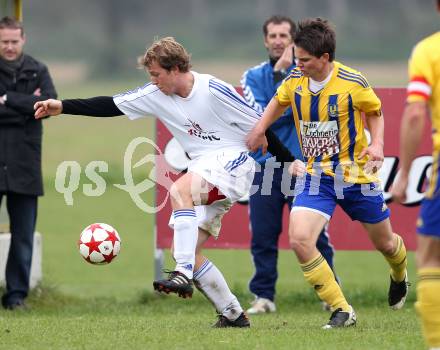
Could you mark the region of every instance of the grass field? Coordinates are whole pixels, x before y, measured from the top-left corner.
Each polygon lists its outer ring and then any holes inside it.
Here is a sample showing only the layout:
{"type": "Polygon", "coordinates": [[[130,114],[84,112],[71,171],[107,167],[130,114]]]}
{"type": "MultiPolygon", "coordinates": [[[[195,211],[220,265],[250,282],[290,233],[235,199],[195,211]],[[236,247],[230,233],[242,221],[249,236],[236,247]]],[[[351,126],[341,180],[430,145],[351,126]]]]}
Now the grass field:
{"type": "MultiPolygon", "coordinates": [[[[215,320],[214,308],[197,292],[192,300],[184,300],[173,296],[163,297],[153,294],[151,284],[153,277],[153,217],[144,213],[135,206],[128,194],[115,188],[112,184],[123,183],[122,162],[126,145],[136,136],[153,136],[152,120],[129,122],[123,117],[105,121],[90,118],[64,117],[45,121],[44,166],[46,195],[40,201],[38,229],[43,235],[43,263],[44,279],[42,285],[33,291],[28,303],[31,309],[27,312],[7,312],[0,309],[0,349],[262,349],[424,349],[414,308],[415,288],[411,289],[407,306],[402,310],[393,312],[387,308],[386,297],[388,285],[388,276],[386,264],[379,254],[370,252],[336,252],[336,267],[346,295],[358,314],[358,324],[356,328],[325,332],[319,328],[327,321],[329,314],[321,310],[318,300],[303,278],[292,252],[284,251],[280,252],[279,269],[280,277],[277,286],[277,314],[252,317],[252,328],[248,330],[225,329],[219,330],[209,328],[215,320]],[[109,172],[106,176],[107,190],[103,196],[87,197],[82,192],[82,185],[89,181],[83,176],[78,190],[73,193],[74,205],[67,206],[62,195],[55,190],[54,183],[57,166],[64,160],[76,160],[83,170],[90,160],[105,160],[109,165],[109,172]],[[106,222],[116,227],[123,239],[120,256],[109,266],[92,266],[83,261],[76,248],[76,242],[82,229],[92,222],[106,222]]],[[[247,286],[253,270],[249,251],[213,250],[206,253],[222,271],[245,308],[252,299],[247,286]]],[[[65,86],[60,89],[60,97],[87,96],[91,94],[110,94],[136,85],[132,83],[117,85],[105,84],[89,84],[82,88],[65,86]]],[[[413,257],[410,253],[409,276],[415,282],[413,257]]],[[[144,199],[152,201],[154,194],[150,190],[144,199]]],[[[171,257],[166,255],[166,266],[172,267],[171,257]]]]}

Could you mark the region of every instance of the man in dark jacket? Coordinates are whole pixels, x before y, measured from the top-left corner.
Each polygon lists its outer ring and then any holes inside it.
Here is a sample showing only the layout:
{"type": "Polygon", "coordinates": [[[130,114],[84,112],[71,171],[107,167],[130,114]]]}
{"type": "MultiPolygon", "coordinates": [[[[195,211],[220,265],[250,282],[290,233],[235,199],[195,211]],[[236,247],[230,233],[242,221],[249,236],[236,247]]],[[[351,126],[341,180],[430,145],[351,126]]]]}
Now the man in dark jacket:
{"type": "Polygon", "coordinates": [[[42,122],[33,118],[33,105],[36,101],[56,97],[56,92],[50,76],[47,67],[30,56],[23,54],[23,47],[25,43],[25,37],[22,24],[9,17],[5,17],[0,20],[0,204],[3,197],[7,196],[7,209],[10,220],[11,242],[6,269],[6,292],[2,297],[2,304],[4,308],[9,309],[24,308],[24,298],[28,295],[34,232],[37,214],[37,197],[43,195],[41,164],[42,122]]]}

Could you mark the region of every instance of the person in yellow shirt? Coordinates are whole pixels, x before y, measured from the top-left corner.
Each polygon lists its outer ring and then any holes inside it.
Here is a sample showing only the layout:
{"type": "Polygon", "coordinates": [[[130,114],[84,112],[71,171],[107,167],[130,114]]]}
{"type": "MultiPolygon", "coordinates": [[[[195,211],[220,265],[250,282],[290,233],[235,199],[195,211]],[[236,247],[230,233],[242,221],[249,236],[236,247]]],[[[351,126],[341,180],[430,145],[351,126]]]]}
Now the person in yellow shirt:
{"type": "Polygon", "coordinates": [[[389,218],[389,211],[384,200],[377,173],[383,161],[383,141],[384,125],[380,101],[362,74],[334,60],[336,43],[335,32],[332,26],[327,20],[316,18],[301,21],[294,41],[297,66],[279,87],[260,120],[248,136],[247,145],[250,150],[266,149],[267,141],[264,135],[266,129],[279,118],[288,106],[292,107],[297,132],[306,163],[296,160],[291,166],[292,174],[297,176],[294,202],[290,217],[289,242],[297,256],[306,279],[314,288],[320,299],[330,305],[333,312],[324,329],[356,325],[356,314],[347,301],[328,264],[316,248],[316,241],[320,232],[330,219],[337,204],[354,220],[360,221],[377,249],[384,255],[391,268],[388,301],[392,309],[403,308],[407,293],[406,249],[401,237],[393,232],[389,218]],[[362,118],[364,112],[372,143],[368,145],[362,118]]]}
{"type": "MultiPolygon", "coordinates": [[[[440,183],[439,179],[440,137],[440,31],[417,43],[413,51],[409,63],[409,82],[407,90],[407,104],[402,117],[400,136],[400,171],[391,191],[393,198],[402,203],[406,201],[406,191],[411,165],[422,138],[426,117],[430,112],[432,125],[433,149],[433,161],[429,185],[422,203],[417,226],[418,239],[416,257],[418,277],[416,308],[422,320],[422,326],[425,338],[431,349],[440,349],[440,183]]],[[[440,0],[437,0],[437,7],[440,12],[440,0]]]]}

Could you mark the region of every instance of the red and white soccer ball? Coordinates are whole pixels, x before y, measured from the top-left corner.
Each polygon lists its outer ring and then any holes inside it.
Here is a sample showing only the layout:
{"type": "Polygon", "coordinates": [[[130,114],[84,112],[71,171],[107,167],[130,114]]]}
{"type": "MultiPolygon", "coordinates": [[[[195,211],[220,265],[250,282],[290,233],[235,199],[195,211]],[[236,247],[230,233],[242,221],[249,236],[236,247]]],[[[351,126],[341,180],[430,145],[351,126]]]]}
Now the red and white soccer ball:
{"type": "Polygon", "coordinates": [[[112,226],[104,223],[94,223],[84,229],[81,234],[78,243],[79,251],[82,257],[88,262],[92,264],[108,264],[119,254],[121,242],[120,236],[112,226]]]}

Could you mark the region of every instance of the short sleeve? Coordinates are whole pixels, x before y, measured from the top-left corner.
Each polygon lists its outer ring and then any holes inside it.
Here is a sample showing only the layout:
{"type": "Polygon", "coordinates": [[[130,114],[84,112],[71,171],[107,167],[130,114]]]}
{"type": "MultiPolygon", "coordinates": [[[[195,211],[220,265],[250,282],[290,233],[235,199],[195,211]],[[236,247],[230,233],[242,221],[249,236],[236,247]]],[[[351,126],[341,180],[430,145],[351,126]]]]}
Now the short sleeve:
{"type": "Polygon", "coordinates": [[[213,77],[209,82],[209,89],[211,97],[210,106],[216,113],[216,115],[229,125],[235,125],[247,133],[251,131],[261,116],[259,112],[250,106],[240,94],[239,95],[233,86],[213,77]]]}
{"type": "Polygon", "coordinates": [[[289,80],[285,80],[278,88],[276,93],[274,97],[278,102],[279,104],[283,106],[287,106],[291,104],[291,100],[290,98],[291,94],[290,91],[289,80]]]}
{"type": "Polygon", "coordinates": [[[407,91],[407,102],[428,101],[432,92],[432,85],[434,77],[432,66],[429,60],[429,56],[425,50],[424,46],[420,43],[414,48],[409,61],[408,67],[409,81],[407,91]]]}
{"type": "Polygon", "coordinates": [[[376,112],[379,116],[381,113],[381,102],[370,85],[363,86],[357,85],[355,89],[351,93],[354,107],[359,110],[367,114],[376,112]]]}
{"type": "Polygon", "coordinates": [[[150,114],[155,114],[154,105],[154,95],[160,92],[158,88],[148,83],[147,85],[113,96],[114,103],[120,110],[132,120],[144,117],[150,114]]]}

